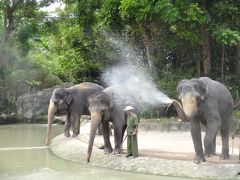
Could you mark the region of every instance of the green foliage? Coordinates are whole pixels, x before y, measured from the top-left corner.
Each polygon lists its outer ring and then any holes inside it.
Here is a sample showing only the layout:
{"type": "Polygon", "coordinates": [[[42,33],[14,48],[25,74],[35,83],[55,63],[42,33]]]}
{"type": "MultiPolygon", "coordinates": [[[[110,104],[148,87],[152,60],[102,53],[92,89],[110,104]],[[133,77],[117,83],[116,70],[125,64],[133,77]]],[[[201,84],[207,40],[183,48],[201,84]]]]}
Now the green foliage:
{"type": "Polygon", "coordinates": [[[22,58],[24,57],[19,56],[17,52],[12,52],[16,59],[6,73],[6,77],[7,87],[9,95],[14,96],[18,96],[24,93],[30,92],[33,88],[40,89],[48,87],[50,87],[59,83],[60,83],[60,80],[56,77],[52,75],[49,71],[39,64],[34,61],[34,60],[30,59],[27,57],[22,58]]]}
{"type": "Polygon", "coordinates": [[[224,83],[230,91],[232,95],[235,100],[240,100],[239,97],[240,88],[239,83],[240,85],[240,79],[236,76],[229,74],[230,75],[225,75],[224,83]]]}
{"type": "Polygon", "coordinates": [[[214,39],[215,38],[217,42],[223,45],[236,46],[240,40],[240,31],[236,31],[229,29],[231,28],[223,27],[218,27],[214,30],[213,35],[214,39]]]}
{"type": "Polygon", "coordinates": [[[157,16],[159,15],[160,16],[162,21],[166,23],[175,23],[178,19],[179,21],[179,14],[180,16],[178,9],[179,8],[174,7],[173,3],[171,2],[173,1],[167,0],[163,0],[161,1],[157,1],[154,5],[153,9],[157,16]]]}
{"type": "Polygon", "coordinates": [[[82,0],[77,3],[77,7],[76,12],[75,10],[78,19],[78,23],[81,27],[83,33],[86,33],[87,36],[92,31],[92,27],[96,21],[95,10],[99,8],[101,0],[82,0]]]}
{"type": "MultiPolygon", "coordinates": [[[[235,111],[235,115],[237,119],[238,118],[240,121],[240,111],[238,110],[239,111],[235,111]]],[[[240,127],[239,126],[239,128],[240,128],[240,127]]]]}
{"type": "MultiPolygon", "coordinates": [[[[108,33],[116,33],[129,43],[141,50],[147,65],[149,52],[156,70],[155,81],[160,90],[172,98],[176,98],[176,85],[182,79],[195,77],[195,67],[200,57],[204,32],[209,34],[212,63],[213,79],[224,81],[220,77],[221,71],[222,49],[223,45],[225,49],[225,62],[224,66],[225,74],[224,83],[228,86],[235,98],[236,90],[240,91],[239,82],[239,70],[240,65],[238,44],[240,40],[240,1],[232,0],[207,1],[194,0],[157,0],[153,1],[149,0],[83,0],[79,1],[67,0],[62,1],[66,5],[64,10],[58,9],[54,17],[38,9],[55,1],[56,0],[26,1],[15,0],[11,2],[16,4],[13,15],[14,22],[11,29],[7,29],[4,25],[4,16],[10,1],[0,1],[0,32],[2,40],[9,33],[8,43],[1,45],[0,52],[0,95],[0,108],[4,107],[6,99],[12,104],[17,96],[34,88],[39,89],[51,86],[62,81],[71,81],[75,83],[86,81],[99,82],[100,74],[105,68],[112,65],[118,59],[116,49],[111,48],[106,39],[108,33]]],[[[154,110],[146,108],[146,116],[152,117],[154,110]]]]}
{"type": "Polygon", "coordinates": [[[160,77],[156,81],[156,83],[159,89],[163,92],[169,97],[177,99],[178,98],[177,95],[176,88],[179,81],[183,79],[188,79],[192,78],[193,70],[191,70],[191,69],[185,72],[177,71],[171,71],[167,69],[163,71],[160,77]]]}
{"type": "Polygon", "coordinates": [[[68,6],[66,11],[58,11],[59,18],[50,23],[50,26],[52,23],[55,28],[53,31],[50,27],[49,32],[42,30],[43,34],[38,37],[38,41],[32,40],[28,42],[31,44],[31,53],[29,53],[29,57],[36,60],[40,64],[64,81],[71,81],[75,83],[86,81],[94,81],[98,78],[100,69],[102,65],[100,60],[101,56],[94,32],[89,32],[88,36],[86,36],[86,32],[81,31],[85,28],[80,27],[78,23],[79,18],[72,16],[68,16],[68,12],[74,11],[79,7],[72,3],[68,6]]]}
{"type": "Polygon", "coordinates": [[[176,1],[175,5],[174,5],[178,10],[179,12],[178,17],[178,21],[173,24],[171,22],[170,30],[174,33],[179,37],[188,41],[194,44],[198,44],[201,40],[201,27],[202,25],[207,23],[207,16],[208,16],[200,6],[199,3],[191,2],[185,0],[183,1],[176,1]]]}
{"type": "Polygon", "coordinates": [[[217,1],[213,3],[211,9],[209,9],[209,11],[214,18],[214,22],[217,24],[222,24],[224,21],[224,24],[229,26],[230,27],[235,29],[239,28],[240,22],[239,15],[240,17],[240,1],[230,0],[220,0],[222,1],[217,1]]]}
{"type": "Polygon", "coordinates": [[[114,32],[120,32],[123,28],[123,24],[119,11],[120,1],[116,0],[105,0],[102,5],[98,12],[96,13],[98,20],[99,23],[97,27],[104,27],[108,28],[114,32]]]}
{"type": "Polygon", "coordinates": [[[25,81],[28,86],[30,94],[35,88],[35,91],[38,89],[41,84],[41,82],[40,81],[32,80],[28,81],[30,80],[27,80],[25,81]]]}
{"type": "Polygon", "coordinates": [[[171,23],[176,22],[179,16],[179,12],[178,12],[177,8],[175,8],[170,0],[153,1],[147,0],[136,1],[128,0],[123,0],[121,1],[120,10],[121,16],[126,20],[133,20],[139,23],[150,22],[155,21],[159,21],[159,17],[163,22],[167,22],[171,23]]]}
{"type": "Polygon", "coordinates": [[[11,48],[7,47],[1,47],[0,50],[1,60],[3,60],[0,67],[0,75],[1,79],[0,84],[0,112],[11,112],[15,111],[15,102],[17,97],[25,93],[31,92],[35,89],[36,90],[52,86],[60,83],[61,82],[58,78],[53,76],[49,71],[35,61],[30,59],[26,57],[22,57],[19,53],[11,48]]]}

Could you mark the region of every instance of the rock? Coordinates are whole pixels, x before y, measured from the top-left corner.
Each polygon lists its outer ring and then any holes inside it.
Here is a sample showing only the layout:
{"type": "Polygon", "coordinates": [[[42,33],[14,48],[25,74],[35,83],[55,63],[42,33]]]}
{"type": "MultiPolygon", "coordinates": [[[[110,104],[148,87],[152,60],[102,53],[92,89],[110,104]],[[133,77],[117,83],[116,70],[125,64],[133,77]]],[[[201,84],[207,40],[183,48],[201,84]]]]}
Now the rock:
{"type": "Polygon", "coordinates": [[[16,114],[12,113],[13,114],[1,114],[0,117],[0,125],[5,124],[9,124],[16,123],[21,121],[20,117],[16,114]]]}
{"type": "Polygon", "coordinates": [[[148,120],[146,122],[146,120],[142,122],[140,121],[139,129],[140,128],[146,131],[161,131],[161,132],[165,131],[169,132],[170,131],[189,131],[190,129],[190,123],[188,122],[168,121],[170,122],[159,123],[158,121],[154,121],[154,119],[152,122],[148,120]]]}
{"type": "Polygon", "coordinates": [[[18,97],[16,104],[17,110],[18,115],[22,117],[23,117],[26,122],[36,122],[36,119],[41,116],[47,115],[48,107],[52,92],[55,88],[60,87],[65,88],[73,86],[73,84],[71,83],[64,83],[64,84],[52,87],[52,88],[45,89],[40,91],[37,91],[36,93],[21,95],[23,96],[18,97]]]}

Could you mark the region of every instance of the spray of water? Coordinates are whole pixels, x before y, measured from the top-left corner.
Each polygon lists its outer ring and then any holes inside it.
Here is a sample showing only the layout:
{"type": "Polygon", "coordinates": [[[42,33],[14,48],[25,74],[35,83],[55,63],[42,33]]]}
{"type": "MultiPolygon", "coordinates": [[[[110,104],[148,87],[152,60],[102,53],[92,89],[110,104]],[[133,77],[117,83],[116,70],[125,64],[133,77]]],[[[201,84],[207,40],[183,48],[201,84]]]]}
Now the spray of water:
{"type": "Polygon", "coordinates": [[[110,44],[115,50],[118,54],[119,58],[119,64],[109,68],[102,74],[102,80],[109,86],[113,86],[116,93],[125,94],[130,94],[131,97],[135,97],[139,103],[147,103],[156,106],[162,104],[169,104],[173,101],[159,90],[151,79],[151,77],[147,71],[147,69],[143,62],[143,57],[141,52],[134,50],[122,40],[118,38],[113,38],[113,36],[110,37],[105,35],[110,44]]]}

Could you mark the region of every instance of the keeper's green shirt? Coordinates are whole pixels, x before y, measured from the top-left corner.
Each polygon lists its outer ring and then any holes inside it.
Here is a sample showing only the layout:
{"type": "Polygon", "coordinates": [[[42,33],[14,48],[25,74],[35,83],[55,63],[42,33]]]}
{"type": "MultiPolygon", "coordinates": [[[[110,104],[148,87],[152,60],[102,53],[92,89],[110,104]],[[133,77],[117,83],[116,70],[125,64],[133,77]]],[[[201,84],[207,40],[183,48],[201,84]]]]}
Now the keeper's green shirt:
{"type": "Polygon", "coordinates": [[[127,135],[133,135],[133,134],[135,130],[135,128],[138,124],[138,119],[136,114],[132,113],[130,113],[127,118],[127,135]]]}

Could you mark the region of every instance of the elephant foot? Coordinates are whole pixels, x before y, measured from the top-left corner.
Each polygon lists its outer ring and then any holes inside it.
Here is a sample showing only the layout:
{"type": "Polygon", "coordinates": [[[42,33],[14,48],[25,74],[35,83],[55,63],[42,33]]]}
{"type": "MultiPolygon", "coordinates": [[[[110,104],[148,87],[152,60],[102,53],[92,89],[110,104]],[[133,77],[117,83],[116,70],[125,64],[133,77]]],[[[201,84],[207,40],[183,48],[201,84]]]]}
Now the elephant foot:
{"type": "Polygon", "coordinates": [[[220,157],[220,159],[225,160],[230,159],[230,158],[229,154],[221,154],[220,157]]]}
{"type": "Polygon", "coordinates": [[[209,158],[214,156],[215,155],[217,154],[215,153],[205,153],[205,157],[209,158]]]}
{"type": "Polygon", "coordinates": [[[112,153],[113,149],[110,147],[104,147],[104,153],[107,154],[112,153]]]}
{"type": "Polygon", "coordinates": [[[64,133],[65,137],[69,138],[70,136],[70,135],[69,131],[68,131],[64,133]]]}
{"type": "Polygon", "coordinates": [[[196,155],[193,160],[194,163],[198,164],[202,162],[206,162],[206,160],[204,156],[202,156],[196,155]]]}
{"type": "Polygon", "coordinates": [[[73,133],[72,136],[72,138],[76,138],[79,134],[73,133]]]}
{"type": "Polygon", "coordinates": [[[101,145],[97,148],[101,149],[104,149],[104,145],[101,145]]]}
{"type": "Polygon", "coordinates": [[[122,154],[122,150],[119,148],[115,148],[114,150],[114,154],[122,154]]]}
{"type": "Polygon", "coordinates": [[[212,154],[205,154],[205,157],[208,158],[215,156],[212,154]]]}

